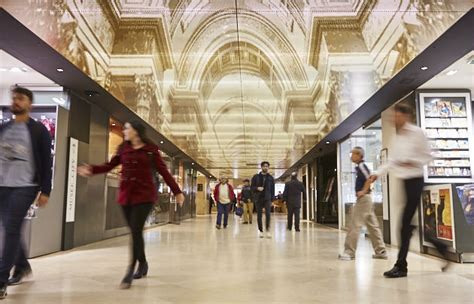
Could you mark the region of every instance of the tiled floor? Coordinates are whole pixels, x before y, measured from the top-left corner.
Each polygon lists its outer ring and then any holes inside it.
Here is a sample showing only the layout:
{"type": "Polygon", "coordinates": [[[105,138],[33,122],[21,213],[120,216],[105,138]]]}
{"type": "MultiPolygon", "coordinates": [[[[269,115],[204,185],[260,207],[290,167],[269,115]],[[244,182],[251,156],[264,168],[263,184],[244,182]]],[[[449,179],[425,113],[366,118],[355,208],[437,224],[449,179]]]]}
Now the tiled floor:
{"type": "Polygon", "coordinates": [[[346,262],[337,260],[337,255],[343,244],[344,232],[305,222],[301,233],[284,231],[286,224],[283,217],[276,217],[273,222],[273,239],[258,239],[255,225],[243,225],[235,221],[225,230],[215,230],[213,217],[200,217],[178,225],[169,225],[146,231],[146,238],[148,259],[151,267],[148,278],[135,281],[130,290],[118,290],[118,285],[125,270],[128,252],[128,238],[124,236],[74,250],[32,260],[35,275],[23,285],[9,288],[9,297],[1,303],[26,303],[31,304],[74,303],[129,303],[133,304],[146,303],[404,303],[474,303],[474,265],[454,265],[448,273],[442,273],[440,269],[441,261],[435,258],[413,254],[409,255],[410,272],[408,278],[392,280],[383,278],[382,273],[392,266],[397,253],[396,249],[389,249],[389,261],[371,260],[371,246],[368,241],[362,239],[356,261],[346,262]]]}

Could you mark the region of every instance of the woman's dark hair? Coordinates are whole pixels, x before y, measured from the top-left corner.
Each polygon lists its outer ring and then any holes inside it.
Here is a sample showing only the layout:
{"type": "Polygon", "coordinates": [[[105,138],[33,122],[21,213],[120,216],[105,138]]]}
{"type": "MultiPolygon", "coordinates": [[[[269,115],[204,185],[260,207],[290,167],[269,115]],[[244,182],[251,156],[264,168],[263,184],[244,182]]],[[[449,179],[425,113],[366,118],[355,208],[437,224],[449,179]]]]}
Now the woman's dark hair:
{"type": "MultiPolygon", "coordinates": [[[[136,131],[138,136],[142,141],[143,143],[148,144],[152,144],[151,140],[149,140],[148,136],[147,138],[145,126],[139,121],[135,120],[131,120],[133,121],[128,121],[128,122],[132,128],[136,131]]],[[[129,141],[125,141],[118,147],[118,149],[116,150],[121,151],[125,143],[130,144],[130,142],[129,141]]]]}
{"type": "Polygon", "coordinates": [[[128,122],[131,126],[137,133],[142,142],[146,144],[150,144],[152,143],[149,139],[146,134],[146,129],[144,125],[140,121],[136,120],[133,120],[128,122]]]}

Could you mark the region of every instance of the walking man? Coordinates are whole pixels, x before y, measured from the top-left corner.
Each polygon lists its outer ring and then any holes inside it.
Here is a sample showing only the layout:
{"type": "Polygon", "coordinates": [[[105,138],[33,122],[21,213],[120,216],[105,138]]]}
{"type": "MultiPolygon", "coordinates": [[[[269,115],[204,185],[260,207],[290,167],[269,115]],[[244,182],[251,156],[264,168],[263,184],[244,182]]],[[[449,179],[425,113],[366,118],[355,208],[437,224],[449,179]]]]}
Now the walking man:
{"type": "Polygon", "coordinates": [[[269,172],[270,163],[266,161],[261,163],[261,172],[257,174],[252,178],[251,187],[252,191],[255,195],[255,201],[257,208],[257,218],[259,234],[260,239],[265,237],[263,227],[263,209],[265,209],[266,221],[266,237],[271,238],[272,236],[270,231],[271,213],[272,200],[275,194],[275,184],[273,176],[269,172]]]}
{"type": "Polygon", "coordinates": [[[230,208],[230,204],[235,201],[235,196],[233,188],[229,183],[228,185],[228,179],[224,177],[221,177],[220,182],[215,188],[214,193],[214,199],[217,204],[217,208],[218,210],[216,228],[221,229],[222,220],[222,216],[224,216],[224,221],[223,225],[224,229],[228,226],[228,217],[230,208]]]}
{"type": "Polygon", "coordinates": [[[300,220],[301,198],[303,194],[303,200],[306,200],[306,193],[305,188],[302,182],[297,179],[297,173],[293,172],[291,175],[291,180],[285,184],[284,191],[282,197],[284,203],[286,203],[288,211],[288,217],[287,228],[290,232],[292,230],[293,222],[293,216],[295,221],[295,228],[296,232],[300,232],[300,220]]]}
{"type": "Polygon", "coordinates": [[[7,286],[21,283],[24,278],[31,273],[31,267],[26,258],[24,247],[21,243],[21,229],[24,217],[35,200],[40,207],[45,206],[48,202],[51,189],[52,170],[51,139],[48,130],[41,124],[30,118],[33,100],[33,95],[30,90],[20,87],[15,87],[12,91],[12,98],[11,111],[15,116],[14,120],[0,127],[0,220],[4,232],[3,249],[0,261],[0,299],[7,297],[7,286]],[[14,270],[13,276],[9,278],[13,266],[14,270]]]}
{"type": "Polygon", "coordinates": [[[355,255],[360,234],[361,228],[365,225],[367,228],[375,253],[373,256],[374,259],[387,259],[387,255],[381,231],[379,227],[378,220],[375,214],[372,199],[370,193],[370,184],[371,186],[370,172],[364,161],[364,150],[360,147],[356,147],[352,150],[351,159],[356,165],[356,179],[355,188],[357,200],[352,211],[352,220],[346,238],[343,253],[339,255],[339,259],[344,260],[351,260],[355,259],[355,255]]]}
{"type": "MultiPolygon", "coordinates": [[[[391,145],[392,151],[386,165],[380,167],[376,174],[370,178],[374,181],[377,177],[385,174],[389,171],[397,177],[403,180],[406,202],[402,217],[401,236],[401,242],[397,261],[392,269],[384,273],[385,278],[393,278],[406,277],[408,272],[407,258],[411,236],[415,226],[411,225],[412,219],[420,203],[422,192],[424,185],[423,172],[423,166],[431,161],[432,157],[428,141],[422,129],[412,123],[413,117],[413,110],[407,105],[399,104],[395,106],[394,121],[397,132],[394,143],[391,145]]],[[[444,244],[433,240],[433,243],[441,254],[445,257],[447,248],[444,244]]]]}
{"type": "Polygon", "coordinates": [[[244,185],[241,191],[241,201],[243,205],[243,224],[252,224],[254,204],[252,200],[252,191],[250,185],[250,181],[247,179],[244,180],[244,185]]]}

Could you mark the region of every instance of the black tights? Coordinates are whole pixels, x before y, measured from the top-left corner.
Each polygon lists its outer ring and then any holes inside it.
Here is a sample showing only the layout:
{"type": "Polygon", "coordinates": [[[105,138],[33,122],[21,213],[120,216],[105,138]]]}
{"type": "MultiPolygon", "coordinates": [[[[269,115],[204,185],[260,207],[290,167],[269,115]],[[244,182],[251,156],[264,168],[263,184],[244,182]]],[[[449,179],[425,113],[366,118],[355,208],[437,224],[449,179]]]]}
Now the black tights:
{"type": "Polygon", "coordinates": [[[131,231],[132,239],[132,257],[130,265],[131,267],[135,266],[137,261],[141,263],[146,262],[146,259],[144,247],[143,230],[145,222],[154,204],[152,203],[145,203],[141,204],[122,206],[123,212],[126,219],[128,225],[131,231]]]}

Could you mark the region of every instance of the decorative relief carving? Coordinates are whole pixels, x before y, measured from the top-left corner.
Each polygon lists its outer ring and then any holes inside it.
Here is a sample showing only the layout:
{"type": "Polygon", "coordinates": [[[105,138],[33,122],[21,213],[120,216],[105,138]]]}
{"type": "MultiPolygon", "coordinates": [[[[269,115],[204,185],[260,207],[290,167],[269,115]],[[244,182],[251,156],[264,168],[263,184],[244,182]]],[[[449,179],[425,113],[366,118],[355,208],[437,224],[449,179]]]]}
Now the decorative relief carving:
{"type": "Polygon", "coordinates": [[[135,77],[137,108],[137,114],[141,117],[146,121],[149,121],[150,107],[151,101],[156,98],[154,90],[155,90],[155,86],[154,79],[152,74],[135,74],[134,79],[135,77]]]}

